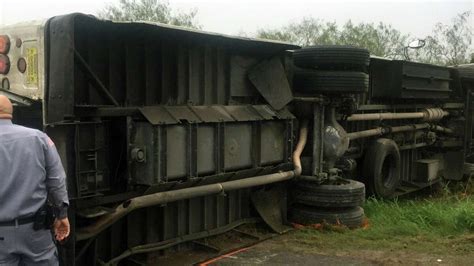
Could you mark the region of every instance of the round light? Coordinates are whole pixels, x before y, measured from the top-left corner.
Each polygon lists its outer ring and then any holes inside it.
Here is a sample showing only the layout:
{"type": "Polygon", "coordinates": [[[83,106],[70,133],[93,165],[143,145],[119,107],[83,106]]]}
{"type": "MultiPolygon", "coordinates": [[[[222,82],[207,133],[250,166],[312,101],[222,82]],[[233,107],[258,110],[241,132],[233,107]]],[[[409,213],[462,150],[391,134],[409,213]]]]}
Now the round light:
{"type": "Polygon", "coordinates": [[[9,52],[10,46],[10,40],[8,36],[6,35],[0,35],[0,52],[1,54],[5,54],[9,52]]]}
{"type": "Polygon", "coordinates": [[[20,72],[23,73],[26,71],[27,65],[26,60],[23,58],[19,58],[17,63],[17,67],[20,72]]]}
{"type": "Polygon", "coordinates": [[[10,83],[8,79],[9,78],[3,78],[1,83],[2,89],[7,90],[11,89],[10,88],[10,83]]]}
{"type": "Polygon", "coordinates": [[[8,56],[6,56],[2,54],[0,54],[0,74],[4,74],[4,75],[8,73],[10,68],[10,62],[8,56]]]}

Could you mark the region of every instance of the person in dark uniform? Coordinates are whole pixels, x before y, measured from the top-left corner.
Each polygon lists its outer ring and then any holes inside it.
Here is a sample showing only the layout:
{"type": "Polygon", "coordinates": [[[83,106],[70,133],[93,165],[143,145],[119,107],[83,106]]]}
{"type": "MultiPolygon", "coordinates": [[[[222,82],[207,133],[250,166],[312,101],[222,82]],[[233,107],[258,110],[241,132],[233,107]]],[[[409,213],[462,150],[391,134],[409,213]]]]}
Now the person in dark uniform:
{"type": "Polygon", "coordinates": [[[53,237],[58,241],[62,241],[69,236],[70,228],[69,221],[67,217],[67,208],[69,204],[66,183],[66,175],[56,148],[52,140],[43,132],[33,129],[16,125],[12,123],[13,106],[7,97],[0,95],[0,265],[58,265],[57,249],[53,241],[53,237]],[[40,211],[45,209],[47,198],[53,207],[53,212],[56,217],[52,226],[54,237],[48,226],[37,226],[40,211]]]}

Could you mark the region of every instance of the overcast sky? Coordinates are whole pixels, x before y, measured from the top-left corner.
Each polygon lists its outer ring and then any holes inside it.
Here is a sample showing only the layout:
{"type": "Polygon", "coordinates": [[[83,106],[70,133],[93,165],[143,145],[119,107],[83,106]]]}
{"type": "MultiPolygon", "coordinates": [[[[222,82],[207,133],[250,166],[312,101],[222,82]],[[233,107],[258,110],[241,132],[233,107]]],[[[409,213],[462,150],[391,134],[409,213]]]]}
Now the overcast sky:
{"type": "MultiPolygon", "coordinates": [[[[341,25],[349,19],[355,22],[377,22],[382,21],[390,24],[404,33],[409,33],[417,37],[422,38],[431,32],[432,28],[437,22],[448,23],[453,17],[462,12],[474,9],[474,0],[434,1],[408,1],[404,0],[394,1],[342,1],[334,0],[330,1],[302,0],[169,0],[170,5],[174,10],[188,11],[195,7],[198,11],[197,18],[204,30],[230,34],[244,32],[251,34],[260,28],[274,28],[297,21],[303,17],[310,16],[327,21],[334,21],[341,25]]],[[[0,24],[10,24],[22,21],[34,20],[72,12],[81,12],[91,14],[95,14],[109,4],[117,3],[119,0],[0,0],[0,24]]],[[[470,23],[474,25],[474,19],[470,23]]]]}

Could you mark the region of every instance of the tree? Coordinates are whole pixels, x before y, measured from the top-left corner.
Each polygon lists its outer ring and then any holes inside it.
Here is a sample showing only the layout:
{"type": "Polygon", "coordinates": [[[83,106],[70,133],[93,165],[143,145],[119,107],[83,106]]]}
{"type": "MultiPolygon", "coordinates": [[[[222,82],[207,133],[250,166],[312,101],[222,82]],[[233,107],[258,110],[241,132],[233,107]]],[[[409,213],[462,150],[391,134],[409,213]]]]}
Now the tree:
{"type": "Polygon", "coordinates": [[[299,23],[292,23],[280,29],[259,29],[257,32],[257,37],[262,38],[271,39],[294,43],[303,46],[307,46],[317,44],[325,45],[326,44],[334,44],[338,38],[338,32],[336,24],[333,22],[324,22],[318,19],[310,18],[303,18],[299,23]]]}
{"type": "Polygon", "coordinates": [[[302,46],[319,45],[349,45],[367,48],[373,55],[395,58],[401,58],[403,54],[403,50],[409,35],[404,35],[389,25],[382,23],[376,25],[372,23],[363,23],[355,24],[349,21],[339,28],[335,22],[326,22],[312,18],[303,18],[300,22],[291,24],[280,29],[274,29],[268,30],[260,29],[257,33],[257,37],[285,41],[297,44],[302,46]]]}
{"type": "Polygon", "coordinates": [[[116,5],[107,5],[104,10],[99,13],[99,17],[117,21],[151,21],[193,28],[200,28],[196,21],[197,10],[193,9],[189,13],[177,12],[172,10],[168,2],[161,0],[122,0],[116,5]]]}
{"type": "Polygon", "coordinates": [[[469,11],[460,14],[455,17],[449,25],[440,23],[436,24],[431,35],[427,36],[425,40],[426,44],[425,47],[413,52],[413,58],[418,61],[444,65],[458,65],[470,62],[473,51],[471,47],[472,41],[473,29],[470,20],[473,13],[469,11]]]}
{"type": "Polygon", "coordinates": [[[389,25],[380,22],[376,25],[372,23],[365,23],[353,24],[350,20],[345,23],[340,32],[340,39],[337,44],[346,45],[352,45],[367,48],[372,55],[397,59],[402,59],[404,48],[409,37],[409,35],[403,34],[389,25]]]}
{"type": "Polygon", "coordinates": [[[473,55],[472,43],[473,30],[470,20],[472,16],[472,12],[467,11],[458,15],[453,19],[451,24],[447,24],[438,23],[434,28],[432,34],[424,38],[426,44],[425,47],[415,50],[406,48],[410,39],[416,39],[407,34],[403,34],[398,30],[387,24],[381,22],[377,24],[369,23],[363,23],[355,24],[350,20],[340,27],[331,22],[326,22],[312,18],[304,18],[299,22],[290,24],[279,29],[260,29],[257,33],[257,37],[285,41],[297,44],[302,46],[319,45],[349,45],[367,48],[370,52],[373,55],[397,59],[406,59],[407,54],[411,60],[428,63],[443,65],[457,65],[467,63],[474,60],[473,55]]]}

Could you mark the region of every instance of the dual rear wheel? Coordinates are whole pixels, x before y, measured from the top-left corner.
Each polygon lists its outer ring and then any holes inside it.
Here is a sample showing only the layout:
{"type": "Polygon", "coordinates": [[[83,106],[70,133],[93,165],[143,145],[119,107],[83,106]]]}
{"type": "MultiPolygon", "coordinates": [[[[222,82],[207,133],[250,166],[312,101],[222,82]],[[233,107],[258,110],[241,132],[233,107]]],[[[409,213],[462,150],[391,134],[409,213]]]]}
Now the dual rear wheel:
{"type": "Polygon", "coordinates": [[[292,195],[294,204],[292,208],[290,217],[294,222],[305,225],[311,224],[324,223],[344,225],[350,228],[354,228],[362,225],[364,218],[364,211],[361,207],[365,200],[366,186],[368,192],[372,195],[382,198],[389,198],[393,197],[400,182],[400,176],[401,162],[400,153],[397,145],[392,139],[380,138],[373,142],[367,151],[365,156],[363,169],[364,183],[353,180],[344,179],[328,184],[319,184],[307,181],[301,181],[295,184],[292,195]]]}
{"type": "Polygon", "coordinates": [[[293,79],[293,84],[296,91],[309,94],[320,93],[328,94],[339,93],[362,93],[368,90],[369,83],[368,68],[370,59],[368,50],[349,46],[313,46],[303,48],[295,51],[293,55],[293,62],[296,67],[293,79]]]}
{"type": "Polygon", "coordinates": [[[330,184],[318,184],[313,182],[301,181],[296,184],[292,194],[294,203],[291,212],[290,216],[293,222],[304,225],[315,224],[324,224],[343,225],[351,228],[355,228],[361,226],[365,217],[363,209],[361,207],[365,200],[365,188],[364,184],[353,180],[342,179],[330,184]]]}

